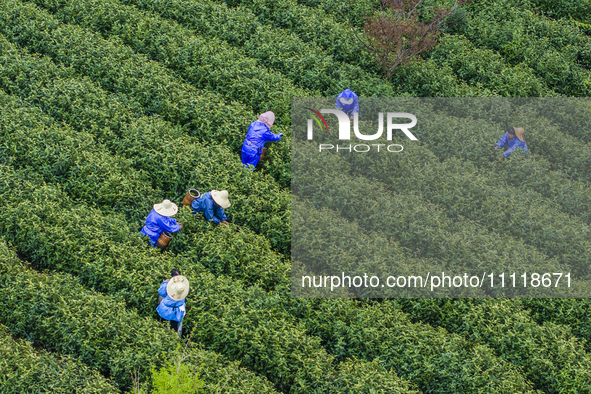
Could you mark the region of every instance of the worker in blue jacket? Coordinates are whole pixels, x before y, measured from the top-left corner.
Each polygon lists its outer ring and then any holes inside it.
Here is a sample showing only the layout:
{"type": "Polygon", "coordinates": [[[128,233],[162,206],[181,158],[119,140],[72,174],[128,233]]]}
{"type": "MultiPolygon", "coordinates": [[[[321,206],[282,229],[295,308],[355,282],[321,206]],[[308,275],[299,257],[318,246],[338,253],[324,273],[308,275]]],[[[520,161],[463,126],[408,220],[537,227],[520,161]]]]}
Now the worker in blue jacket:
{"type": "Polygon", "coordinates": [[[223,210],[231,206],[229,199],[229,193],[225,190],[220,191],[214,190],[210,192],[208,192],[195,199],[191,204],[191,208],[193,209],[193,213],[201,212],[207,220],[215,224],[220,224],[227,225],[227,218],[223,210]]]}
{"type": "Polygon", "coordinates": [[[182,320],[186,314],[185,303],[185,299],[189,291],[189,283],[186,277],[182,276],[177,268],[171,271],[171,278],[164,281],[158,290],[159,298],[159,303],[156,309],[159,315],[161,321],[169,321],[171,328],[180,334],[182,330],[182,320]]]}
{"type": "Polygon", "coordinates": [[[359,105],[358,96],[354,92],[349,89],[347,89],[340,93],[337,98],[335,108],[344,112],[352,119],[354,118],[354,114],[359,114],[359,105]]]}
{"type": "Polygon", "coordinates": [[[507,158],[510,155],[515,151],[520,148],[524,151],[528,152],[528,148],[524,136],[524,129],[522,128],[510,127],[506,133],[500,138],[495,145],[495,149],[499,149],[505,146],[509,147],[502,155],[507,158]]]}
{"type": "Polygon", "coordinates": [[[161,204],[154,204],[152,210],[147,217],[144,226],[141,230],[142,234],[149,237],[151,244],[155,247],[158,239],[163,231],[171,232],[172,233],[177,232],[183,227],[176,220],[172,218],[178,211],[178,206],[169,200],[165,199],[161,204]]]}
{"type": "Polygon", "coordinates": [[[259,116],[258,120],[251,124],[248,130],[247,135],[243,143],[241,152],[242,162],[245,167],[249,167],[251,164],[253,170],[259,162],[265,149],[264,146],[267,141],[278,141],[282,137],[282,133],[275,134],[270,131],[275,119],[275,114],[271,111],[267,111],[259,116]]]}

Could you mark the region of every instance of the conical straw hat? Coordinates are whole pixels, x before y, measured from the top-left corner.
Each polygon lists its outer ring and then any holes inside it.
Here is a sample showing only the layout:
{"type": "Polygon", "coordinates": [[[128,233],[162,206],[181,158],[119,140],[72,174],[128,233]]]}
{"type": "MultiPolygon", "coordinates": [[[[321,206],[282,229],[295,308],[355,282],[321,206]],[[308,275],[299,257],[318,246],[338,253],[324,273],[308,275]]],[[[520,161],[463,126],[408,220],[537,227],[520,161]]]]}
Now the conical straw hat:
{"type": "Polygon", "coordinates": [[[524,135],[524,128],[522,128],[514,127],[515,133],[518,139],[523,142],[524,140],[525,142],[524,135]]]}
{"type": "Polygon", "coordinates": [[[218,191],[216,190],[211,190],[211,195],[214,201],[220,206],[225,209],[230,207],[231,205],[229,201],[229,195],[227,190],[218,191]]]}
{"type": "Polygon", "coordinates": [[[181,275],[178,275],[171,278],[168,283],[166,290],[169,297],[175,301],[179,301],[184,299],[188,295],[190,286],[189,287],[189,282],[187,278],[181,275]]]}
{"type": "Polygon", "coordinates": [[[163,216],[167,216],[168,217],[173,216],[178,212],[178,208],[176,204],[172,203],[170,200],[166,199],[161,203],[159,204],[154,204],[153,207],[156,212],[163,216]]]}

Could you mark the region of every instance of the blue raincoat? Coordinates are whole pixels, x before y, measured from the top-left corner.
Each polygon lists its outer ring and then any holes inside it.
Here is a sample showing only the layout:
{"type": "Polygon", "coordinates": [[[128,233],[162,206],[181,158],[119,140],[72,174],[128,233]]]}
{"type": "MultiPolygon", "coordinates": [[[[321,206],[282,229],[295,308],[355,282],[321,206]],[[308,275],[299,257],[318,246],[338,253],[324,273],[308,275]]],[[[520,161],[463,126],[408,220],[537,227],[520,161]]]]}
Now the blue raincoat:
{"type": "Polygon", "coordinates": [[[527,145],[525,141],[520,141],[516,136],[511,140],[509,137],[509,133],[507,132],[500,138],[495,145],[500,148],[505,147],[503,146],[508,146],[508,149],[503,154],[504,157],[508,157],[511,154],[516,150],[520,148],[524,151],[528,151],[527,145]]]}
{"type": "Polygon", "coordinates": [[[262,149],[267,141],[277,141],[282,137],[282,133],[277,134],[271,133],[270,128],[262,122],[258,121],[254,121],[250,126],[246,137],[242,146],[242,163],[246,166],[253,165],[255,168],[260,159],[262,153],[262,149]]]}
{"type": "Polygon", "coordinates": [[[211,192],[207,192],[202,195],[194,200],[191,204],[191,208],[193,209],[193,213],[202,212],[207,221],[208,220],[212,222],[217,225],[222,221],[227,219],[223,208],[216,203],[211,196],[211,192]]]}
{"type": "Polygon", "coordinates": [[[180,226],[175,219],[161,215],[153,209],[152,210],[146,219],[145,225],[140,232],[145,235],[149,236],[151,244],[155,247],[156,242],[163,231],[172,232],[172,233],[180,231],[180,226]]]}
{"type": "Polygon", "coordinates": [[[347,89],[340,93],[337,98],[335,108],[344,112],[351,116],[356,113],[359,114],[359,107],[358,96],[353,92],[349,89],[347,89]],[[340,98],[348,99],[353,98],[353,102],[349,104],[343,103],[340,98]]]}
{"type": "Polygon", "coordinates": [[[185,314],[185,299],[179,301],[175,301],[169,297],[166,291],[167,286],[168,282],[164,281],[158,290],[158,294],[164,298],[161,302],[156,309],[160,317],[166,320],[170,321],[174,321],[181,322],[185,314]]]}

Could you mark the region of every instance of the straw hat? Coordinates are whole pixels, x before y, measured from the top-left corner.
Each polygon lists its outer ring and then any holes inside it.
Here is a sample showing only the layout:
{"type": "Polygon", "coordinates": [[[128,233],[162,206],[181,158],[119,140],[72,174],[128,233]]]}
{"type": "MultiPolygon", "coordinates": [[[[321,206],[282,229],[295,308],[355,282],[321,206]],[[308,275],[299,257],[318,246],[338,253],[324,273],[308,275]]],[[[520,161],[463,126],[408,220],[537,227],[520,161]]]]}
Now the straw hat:
{"type": "Polygon", "coordinates": [[[154,210],[160,215],[168,217],[173,216],[178,212],[178,208],[176,204],[172,203],[169,199],[164,199],[162,203],[153,205],[154,210]]]}
{"type": "Polygon", "coordinates": [[[520,141],[525,141],[524,136],[524,128],[513,127],[515,134],[520,141]]]}
{"type": "Polygon", "coordinates": [[[178,275],[171,278],[168,283],[166,289],[168,296],[175,301],[179,301],[184,299],[188,295],[190,286],[189,287],[189,282],[187,278],[181,275],[178,275]]]}
{"type": "Polygon", "coordinates": [[[218,191],[216,190],[211,190],[211,195],[214,201],[220,206],[225,209],[230,207],[231,205],[229,201],[229,195],[227,190],[218,191]]]}

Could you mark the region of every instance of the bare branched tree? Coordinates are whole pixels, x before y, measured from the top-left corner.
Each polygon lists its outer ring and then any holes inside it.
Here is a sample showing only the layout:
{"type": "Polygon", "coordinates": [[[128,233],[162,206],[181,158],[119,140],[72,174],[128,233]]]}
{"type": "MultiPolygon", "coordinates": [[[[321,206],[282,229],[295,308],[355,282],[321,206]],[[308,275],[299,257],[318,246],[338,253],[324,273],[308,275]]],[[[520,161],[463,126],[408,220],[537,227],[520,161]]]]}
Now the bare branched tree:
{"type": "Polygon", "coordinates": [[[367,39],[363,39],[352,29],[358,40],[375,55],[377,61],[383,70],[387,80],[391,79],[395,69],[399,66],[414,60],[417,55],[428,50],[436,45],[440,32],[440,25],[461,5],[467,0],[455,0],[452,7],[438,7],[430,10],[430,17],[420,14],[419,9],[424,0],[381,0],[384,11],[374,16],[366,18],[364,30],[367,39]]]}

